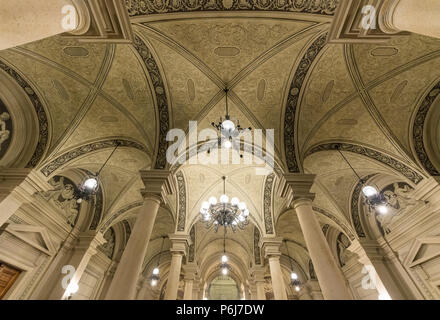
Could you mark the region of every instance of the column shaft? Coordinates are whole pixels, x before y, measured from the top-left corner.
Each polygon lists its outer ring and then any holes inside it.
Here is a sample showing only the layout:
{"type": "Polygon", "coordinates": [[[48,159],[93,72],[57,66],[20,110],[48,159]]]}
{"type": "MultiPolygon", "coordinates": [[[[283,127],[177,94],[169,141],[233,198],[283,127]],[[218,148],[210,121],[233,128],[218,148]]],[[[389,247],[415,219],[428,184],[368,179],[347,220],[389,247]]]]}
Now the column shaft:
{"type": "Polygon", "coordinates": [[[177,298],[177,294],[180,277],[181,267],[183,255],[183,253],[179,252],[173,252],[172,255],[171,264],[169,272],[168,279],[165,296],[165,300],[176,300],[177,298]]]}
{"type": "Polygon", "coordinates": [[[193,280],[185,280],[184,298],[184,300],[193,300],[193,280]]]}
{"type": "Polygon", "coordinates": [[[272,286],[275,300],[287,300],[287,295],[283,280],[281,268],[280,263],[279,256],[271,256],[273,257],[269,257],[269,264],[272,281],[272,286]]]}
{"type": "Polygon", "coordinates": [[[265,287],[265,282],[263,281],[256,281],[256,288],[257,300],[266,300],[265,287]]]}
{"type": "Polygon", "coordinates": [[[145,199],[144,204],[139,213],[132,232],[117,269],[113,280],[106,296],[106,300],[129,300],[135,298],[137,281],[142,268],[142,266],[152,232],[157,213],[160,205],[160,199],[157,197],[150,197],[145,199]]]}
{"type": "Polygon", "coordinates": [[[310,255],[325,299],[332,300],[351,300],[352,296],[341,271],[336,263],[321,229],[312,207],[312,201],[308,199],[300,199],[294,202],[294,207],[296,211],[308,250],[310,255]]]}

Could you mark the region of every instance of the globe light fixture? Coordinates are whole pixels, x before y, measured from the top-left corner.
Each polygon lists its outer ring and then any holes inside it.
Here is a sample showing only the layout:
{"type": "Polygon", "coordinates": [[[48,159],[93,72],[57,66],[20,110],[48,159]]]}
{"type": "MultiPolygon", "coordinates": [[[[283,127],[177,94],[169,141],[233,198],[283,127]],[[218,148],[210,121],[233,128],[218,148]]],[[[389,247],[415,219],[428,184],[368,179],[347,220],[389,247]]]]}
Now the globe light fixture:
{"type": "Polygon", "coordinates": [[[289,253],[289,249],[287,244],[287,240],[284,240],[285,245],[287,253],[291,268],[292,272],[291,273],[290,275],[291,281],[290,285],[294,288],[296,292],[299,292],[301,289],[301,283],[296,272],[295,274],[294,270],[292,260],[289,253]]]}
{"type": "Polygon", "coordinates": [[[362,191],[365,197],[369,198],[377,196],[378,192],[378,191],[375,187],[368,185],[367,185],[362,188],[362,191]]]}
{"type": "Polygon", "coordinates": [[[160,268],[159,270],[160,262],[160,257],[163,250],[164,240],[165,242],[165,237],[162,237],[162,242],[160,251],[158,255],[158,259],[157,266],[153,269],[152,274],[150,278],[151,282],[151,286],[153,287],[157,286],[160,280],[160,268]]]}
{"type": "Polygon", "coordinates": [[[224,234],[223,245],[224,249],[223,254],[221,258],[221,262],[219,266],[219,267],[221,271],[222,275],[226,276],[232,268],[231,267],[228,263],[228,259],[229,260],[226,254],[226,227],[225,225],[224,234]]]}

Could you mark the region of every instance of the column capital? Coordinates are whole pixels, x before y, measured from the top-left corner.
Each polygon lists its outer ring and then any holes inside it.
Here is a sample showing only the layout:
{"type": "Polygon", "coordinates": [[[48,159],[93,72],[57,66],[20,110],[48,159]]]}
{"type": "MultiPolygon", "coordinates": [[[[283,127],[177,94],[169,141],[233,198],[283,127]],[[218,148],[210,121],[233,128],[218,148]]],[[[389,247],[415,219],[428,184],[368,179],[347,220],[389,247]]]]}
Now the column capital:
{"type": "Polygon", "coordinates": [[[280,236],[276,238],[262,238],[260,242],[260,247],[262,248],[264,255],[265,258],[279,258],[281,255],[280,247],[281,247],[283,240],[280,236]]]}
{"type": "Polygon", "coordinates": [[[266,267],[258,266],[254,266],[251,270],[252,277],[254,282],[256,283],[259,282],[265,282],[266,267]]]}
{"type": "Polygon", "coordinates": [[[170,250],[172,254],[178,254],[187,255],[189,247],[192,243],[191,239],[189,235],[179,234],[171,234],[170,233],[169,238],[171,242],[171,246],[170,250]]]}
{"type": "Polygon", "coordinates": [[[197,264],[193,263],[189,264],[187,264],[182,267],[184,271],[184,279],[189,281],[195,281],[196,279],[196,277],[199,271],[197,264]]]}
{"type": "Polygon", "coordinates": [[[170,171],[162,170],[143,170],[139,173],[144,184],[145,188],[140,191],[144,199],[148,199],[158,201],[163,201],[167,195],[170,195],[174,193],[174,187],[172,179],[172,175],[170,171]]]}
{"type": "Polygon", "coordinates": [[[280,187],[280,196],[289,199],[289,202],[294,201],[300,199],[309,199],[313,201],[315,197],[315,194],[311,193],[310,190],[314,182],[316,175],[308,174],[303,174],[291,173],[289,174],[285,174],[281,180],[280,187]]]}

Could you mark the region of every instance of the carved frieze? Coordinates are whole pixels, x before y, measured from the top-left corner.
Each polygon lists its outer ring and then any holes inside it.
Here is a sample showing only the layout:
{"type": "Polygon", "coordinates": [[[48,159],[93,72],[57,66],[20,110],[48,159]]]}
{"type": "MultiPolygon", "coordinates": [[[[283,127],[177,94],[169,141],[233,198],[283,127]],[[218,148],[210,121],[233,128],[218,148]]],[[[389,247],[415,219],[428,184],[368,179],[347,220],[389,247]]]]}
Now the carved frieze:
{"type": "Polygon", "coordinates": [[[265,182],[264,191],[264,220],[265,224],[266,234],[273,234],[274,232],[272,213],[272,193],[274,182],[275,176],[276,175],[272,174],[268,176],[267,177],[265,182]]]}
{"type": "Polygon", "coordinates": [[[176,175],[177,182],[178,188],[178,218],[177,231],[185,231],[186,219],[186,188],[185,179],[183,174],[180,170],[176,175]]]}

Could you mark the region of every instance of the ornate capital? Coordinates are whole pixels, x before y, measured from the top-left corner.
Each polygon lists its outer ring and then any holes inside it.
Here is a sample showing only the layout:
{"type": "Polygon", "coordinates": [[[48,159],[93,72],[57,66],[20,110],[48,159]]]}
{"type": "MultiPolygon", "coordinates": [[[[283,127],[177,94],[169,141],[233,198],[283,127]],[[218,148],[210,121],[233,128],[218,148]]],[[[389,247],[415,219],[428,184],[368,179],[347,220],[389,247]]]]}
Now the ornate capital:
{"type": "Polygon", "coordinates": [[[263,238],[261,241],[261,245],[264,255],[265,258],[271,258],[278,257],[278,259],[281,255],[280,247],[281,247],[283,239],[281,238],[263,238]]]}
{"type": "Polygon", "coordinates": [[[169,171],[161,170],[150,170],[146,171],[140,171],[141,178],[146,188],[140,191],[144,199],[152,199],[162,201],[166,198],[167,195],[173,194],[173,184],[171,174],[169,171]]]}
{"type": "Polygon", "coordinates": [[[192,242],[190,237],[189,235],[179,234],[171,234],[170,233],[169,238],[171,242],[171,246],[170,250],[172,254],[178,254],[187,255],[188,253],[188,249],[192,242]]]}
{"type": "Polygon", "coordinates": [[[266,267],[254,267],[253,269],[252,267],[251,273],[253,280],[255,283],[258,282],[263,282],[266,280],[264,279],[266,272],[266,267]]]}
{"type": "Polygon", "coordinates": [[[280,184],[280,193],[281,197],[288,198],[288,203],[300,199],[309,199],[313,201],[315,197],[315,194],[309,192],[314,182],[315,175],[303,174],[292,173],[284,175],[284,176],[280,184]]]}

